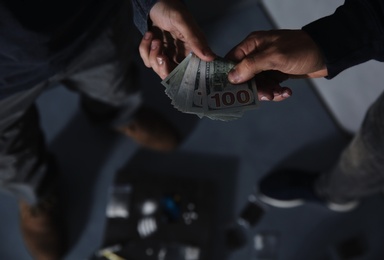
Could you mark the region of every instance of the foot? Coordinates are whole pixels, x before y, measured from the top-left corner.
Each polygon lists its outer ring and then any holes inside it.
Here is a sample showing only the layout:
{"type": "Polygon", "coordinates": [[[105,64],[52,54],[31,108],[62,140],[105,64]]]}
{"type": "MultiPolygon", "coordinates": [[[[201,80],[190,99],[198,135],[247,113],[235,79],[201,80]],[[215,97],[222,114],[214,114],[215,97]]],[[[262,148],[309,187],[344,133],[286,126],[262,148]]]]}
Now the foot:
{"type": "Polygon", "coordinates": [[[358,205],[359,201],[351,201],[343,204],[328,201],[318,196],[315,191],[314,186],[315,182],[319,175],[320,174],[312,174],[296,170],[280,170],[272,173],[263,178],[259,183],[259,200],[271,206],[282,208],[290,208],[300,206],[307,202],[312,202],[325,205],[328,208],[334,211],[341,212],[347,212],[355,209],[358,205]]]}
{"type": "Polygon", "coordinates": [[[32,206],[23,201],[19,202],[21,231],[26,246],[33,258],[37,260],[57,260],[61,258],[62,248],[62,241],[58,231],[59,229],[56,221],[55,203],[54,199],[47,199],[42,201],[37,205],[32,206]]]}
{"type": "Polygon", "coordinates": [[[180,135],[179,134],[175,127],[172,126],[164,117],[154,110],[149,108],[141,107],[135,114],[134,118],[128,125],[124,126],[118,128],[118,130],[131,138],[139,144],[143,146],[154,150],[168,152],[166,151],[171,151],[177,148],[181,141],[180,135]]]}

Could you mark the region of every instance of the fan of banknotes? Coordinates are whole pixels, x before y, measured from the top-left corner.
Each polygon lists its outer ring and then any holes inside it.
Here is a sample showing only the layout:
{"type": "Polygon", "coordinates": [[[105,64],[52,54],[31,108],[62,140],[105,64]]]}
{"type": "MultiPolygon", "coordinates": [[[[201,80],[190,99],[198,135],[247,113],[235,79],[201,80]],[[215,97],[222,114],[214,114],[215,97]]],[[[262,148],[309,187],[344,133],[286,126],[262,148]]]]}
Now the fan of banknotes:
{"type": "Polygon", "coordinates": [[[243,84],[237,85],[232,85],[227,78],[228,73],[235,64],[222,58],[217,58],[211,62],[206,62],[198,58],[195,54],[191,53],[161,82],[166,88],[165,93],[171,98],[173,107],[185,113],[190,113],[198,115],[201,119],[204,116],[217,120],[227,121],[237,119],[242,116],[244,111],[256,108],[258,104],[257,92],[255,80],[253,79],[243,84]]]}

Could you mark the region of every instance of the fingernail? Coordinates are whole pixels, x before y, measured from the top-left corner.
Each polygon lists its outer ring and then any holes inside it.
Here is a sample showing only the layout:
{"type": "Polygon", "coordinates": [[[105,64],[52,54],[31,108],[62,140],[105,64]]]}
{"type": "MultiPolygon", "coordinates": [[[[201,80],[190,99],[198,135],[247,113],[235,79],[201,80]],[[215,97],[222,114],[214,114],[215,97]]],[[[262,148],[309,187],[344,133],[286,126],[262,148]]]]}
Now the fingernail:
{"type": "Polygon", "coordinates": [[[158,47],[157,44],[158,43],[152,42],[151,45],[151,49],[154,50],[158,47]]]}
{"type": "Polygon", "coordinates": [[[230,82],[235,83],[236,83],[240,82],[241,78],[239,74],[237,73],[236,69],[232,69],[229,73],[228,77],[230,82]]]}
{"type": "Polygon", "coordinates": [[[151,38],[151,34],[148,32],[147,31],[144,35],[144,39],[147,40],[149,40],[151,38]]]}
{"type": "Polygon", "coordinates": [[[287,98],[290,97],[290,94],[286,92],[285,92],[281,95],[283,98],[287,98]]]}
{"type": "Polygon", "coordinates": [[[161,65],[165,62],[164,61],[162,58],[158,57],[157,56],[157,61],[159,65],[161,65]]]}
{"type": "Polygon", "coordinates": [[[266,96],[262,96],[261,99],[263,101],[269,101],[269,100],[266,96]]]}
{"type": "Polygon", "coordinates": [[[206,49],[202,50],[203,55],[206,57],[215,57],[215,56],[212,51],[211,49],[206,49]]]}

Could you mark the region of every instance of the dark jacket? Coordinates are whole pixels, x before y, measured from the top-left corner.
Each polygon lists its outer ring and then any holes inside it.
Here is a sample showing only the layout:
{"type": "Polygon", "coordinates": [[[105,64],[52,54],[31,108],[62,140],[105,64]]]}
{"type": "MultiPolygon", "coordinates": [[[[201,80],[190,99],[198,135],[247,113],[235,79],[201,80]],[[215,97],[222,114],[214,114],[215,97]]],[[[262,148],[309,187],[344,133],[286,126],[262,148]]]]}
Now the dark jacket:
{"type": "Polygon", "coordinates": [[[302,27],[313,39],[318,45],[324,56],[326,65],[328,70],[328,78],[332,78],[344,70],[348,68],[372,59],[380,61],[384,61],[384,0],[346,0],[344,4],[338,8],[334,14],[320,19],[302,27]]]}

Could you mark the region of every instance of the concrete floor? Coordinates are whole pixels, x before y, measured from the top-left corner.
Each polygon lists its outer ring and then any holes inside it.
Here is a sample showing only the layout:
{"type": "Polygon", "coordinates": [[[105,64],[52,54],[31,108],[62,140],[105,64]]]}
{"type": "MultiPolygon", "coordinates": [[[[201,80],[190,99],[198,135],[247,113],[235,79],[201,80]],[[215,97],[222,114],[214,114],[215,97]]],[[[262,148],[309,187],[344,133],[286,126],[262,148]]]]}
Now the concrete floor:
{"type": "MultiPolygon", "coordinates": [[[[225,219],[235,222],[251,194],[255,192],[257,181],[272,169],[285,166],[315,171],[325,171],[336,161],[339,153],[346,145],[349,138],[340,130],[315,92],[306,81],[287,82],[293,88],[293,97],[281,103],[261,103],[260,108],[245,113],[243,118],[232,122],[218,122],[181,113],[172,108],[158,77],[142,66],[142,83],[145,103],[157,109],[167,117],[184,133],[185,139],[179,150],[169,156],[169,160],[178,154],[192,153],[204,157],[229,157],[238,161],[238,170],[234,173],[235,179],[230,183],[233,193],[225,219]]],[[[50,149],[57,155],[63,173],[61,179],[67,229],[70,242],[69,251],[65,259],[72,260],[88,259],[100,245],[105,225],[105,209],[108,198],[108,189],[116,172],[133,158],[140,148],[130,140],[105,129],[96,128],[91,126],[78,106],[79,96],[61,87],[57,87],[46,92],[38,100],[42,123],[50,149]]],[[[266,208],[266,212],[256,227],[245,230],[246,246],[230,253],[227,260],[259,259],[254,246],[256,234],[268,234],[278,241],[274,250],[276,256],[262,259],[296,260],[339,259],[336,255],[336,247],[341,243],[357,237],[362,238],[366,253],[358,260],[378,260],[384,258],[384,250],[381,245],[384,240],[384,201],[381,194],[367,200],[355,211],[344,214],[332,213],[320,205],[311,204],[293,209],[266,208]]],[[[226,11],[219,13],[216,7],[219,1],[206,4],[195,2],[191,6],[208,37],[213,50],[222,56],[251,31],[273,28],[271,23],[255,1],[228,2],[226,11]],[[205,7],[200,13],[201,6],[205,7]]],[[[24,247],[19,233],[17,209],[14,199],[5,195],[1,197],[0,259],[13,260],[30,260],[24,247]]],[[[149,162],[155,161],[155,156],[147,158],[149,162]]],[[[220,178],[233,178],[229,175],[220,178]]],[[[227,203],[220,200],[219,204],[227,203]]]]}

